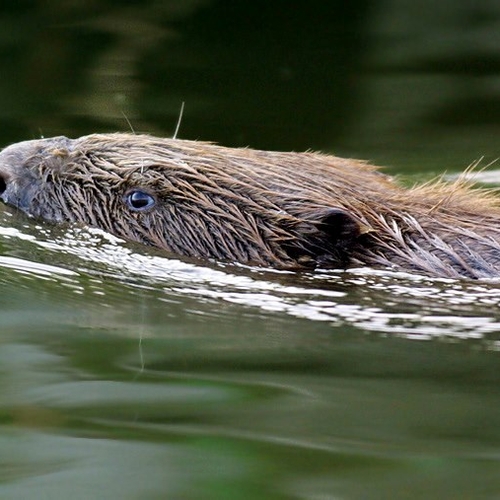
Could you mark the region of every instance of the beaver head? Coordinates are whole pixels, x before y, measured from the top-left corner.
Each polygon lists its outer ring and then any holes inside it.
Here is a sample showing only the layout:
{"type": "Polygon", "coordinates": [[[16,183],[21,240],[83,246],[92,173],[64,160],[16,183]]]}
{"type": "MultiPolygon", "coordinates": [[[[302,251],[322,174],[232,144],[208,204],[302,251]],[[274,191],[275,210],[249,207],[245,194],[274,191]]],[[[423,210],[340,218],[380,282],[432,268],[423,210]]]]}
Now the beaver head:
{"type": "MultiPolygon", "coordinates": [[[[117,134],[96,134],[73,140],[63,137],[22,142],[5,148],[0,154],[0,196],[3,201],[20,209],[32,216],[55,222],[79,222],[103,229],[123,238],[158,247],[173,253],[198,258],[209,258],[275,266],[283,268],[324,266],[345,267],[365,231],[364,222],[341,202],[346,190],[356,191],[363,187],[359,174],[353,175],[352,166],[342,159],[335,160],[335,167],[345,173],[335,182],[331,174],[331,157],[302,153],[274,153],[240,149],[230,149],[203,142],[153,138],[145,135],[117,134]],[[312,177],[307,166],[313,161],[319,163],[312,177]]],[[[360,163],[370,177],[364,184],[385,182],[384,177],[360,163]]]]}
{"type": "Polygon", "coordinates": [[[30,215],[56,222],[79,222],[103,229],[123,238],[158,247],[178,255],[272,266],[280,268],[346,267],[350,264],[397,267],[441,276],[474,278],[500,276],[500,204],[495,192],[481,193],[461,181],[453,183],[437,182],[405,190],[375,168],[363,162],[314,153],[286,153],[227,148],[204,142],[154,138],[146,135],[114,134],[96,134],[73,140],[61,137],[23,142],[5,148],[0,154],[0,198],[30,215]]]}

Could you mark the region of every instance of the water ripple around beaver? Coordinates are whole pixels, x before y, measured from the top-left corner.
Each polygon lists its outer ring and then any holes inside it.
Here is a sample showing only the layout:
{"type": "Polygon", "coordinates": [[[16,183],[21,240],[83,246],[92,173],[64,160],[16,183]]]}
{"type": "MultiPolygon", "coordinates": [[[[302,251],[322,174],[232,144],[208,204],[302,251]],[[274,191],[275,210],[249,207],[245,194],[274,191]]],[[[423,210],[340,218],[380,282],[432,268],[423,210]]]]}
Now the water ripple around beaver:
{"type": "Polygon", "coordinates": [[[338,325],[351,325],[365,332],[422,340],[437,338],[478,340],[491,349],[500,348],[497,338],[500,328],[498,283],[492,282],[465,282],[363,268],[346,271],[320,271],[300,274],[273,270],[219,264],[205,265],[162,256],[158,252],[128,244],[102,231],[87,228],[42,226],[4,208],[0,215],[0,267],[11,277],[13,271],[25,279],[54,281],[65,290],[79,295],[89,293],[103,300],[111,293],[127,294],[148,293],[160,302],[175,302],[189,300],[193,313],[203,315],[241,314],[241,308],[264,315],[282,315],[338,325]],[[238,309],[222,308],[221,304],[233,305],[238,309]]]}

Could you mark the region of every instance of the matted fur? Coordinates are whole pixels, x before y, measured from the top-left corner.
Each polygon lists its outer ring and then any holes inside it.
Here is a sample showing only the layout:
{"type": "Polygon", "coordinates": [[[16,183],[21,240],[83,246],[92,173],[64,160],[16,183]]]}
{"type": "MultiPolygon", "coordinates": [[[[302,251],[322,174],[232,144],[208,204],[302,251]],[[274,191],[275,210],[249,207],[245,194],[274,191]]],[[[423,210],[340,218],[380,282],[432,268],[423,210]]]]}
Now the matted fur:
{"type": "Polygon", "coordinates": [[[72,140],[63,137],[24,142],[10,146],[0,153],[0,193],[3,200],[34,216],[53,221],[80,222],[100,228],[127,239],[155,246],[176,254],[205,259],[209,258],[283,268],[346,267],[350,265],[389,266],[441,276],[479,278],[500,276],[500,201],[492,192],[473,189],[462,180],[451,183],[440,181],[405,190],[368,163],[316,153],[288,153],[226,148],[204,142],[157,138],[145,135],[117,134],[96,134],[72,140]],[[132,211],[125,200],[132,189],[147,192],[156,199],[155,207],[143,211],[132,211]]]}

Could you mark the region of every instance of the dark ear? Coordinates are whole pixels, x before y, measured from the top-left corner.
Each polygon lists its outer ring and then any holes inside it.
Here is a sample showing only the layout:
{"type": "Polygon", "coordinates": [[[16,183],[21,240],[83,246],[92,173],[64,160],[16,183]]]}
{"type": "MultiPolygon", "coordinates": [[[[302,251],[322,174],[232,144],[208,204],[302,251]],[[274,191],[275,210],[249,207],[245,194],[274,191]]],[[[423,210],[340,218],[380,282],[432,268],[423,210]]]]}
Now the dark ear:
{"type": "Polygon", "coordinates": [[[317,228],[324,232],[333,246],[337,247],[339,246],[347,250],[361,234],[361,228],[359,223],[355,220],[353,216],[344,209],[336,208],[332,208],[327,210],[321,218],[317,228]]]}
{"type": "Polygon", "coordinates": [[[340,208],[328,208],[318,218],[315,224],[318,232],[316,236],[316,246],[318,253],[316,259],[316,265],[320,267],[337,267],[347,268],[357,246],[357,239],[362,233],[361,224],[346,209],[340,208]]]}
{"type": "Polygon", "coordinates": [[[359,244],[356,240],[362,233],[362,226],[348,210],[341,208],[322,207],[324,208],[314,209],[306,214],[302,213],[303,221],[297,228],[297,238],[284,247],[289,255],[302,265],[308,267],[346,268],[349,263],[359,244]]]}

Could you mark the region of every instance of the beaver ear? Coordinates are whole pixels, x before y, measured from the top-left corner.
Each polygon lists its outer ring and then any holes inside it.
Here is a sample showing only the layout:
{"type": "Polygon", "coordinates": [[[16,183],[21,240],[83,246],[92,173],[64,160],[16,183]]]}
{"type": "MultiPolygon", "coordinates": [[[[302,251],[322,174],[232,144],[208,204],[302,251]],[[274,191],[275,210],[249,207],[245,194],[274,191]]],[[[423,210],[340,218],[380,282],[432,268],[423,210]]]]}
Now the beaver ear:
{"type": "Polygon", "coordinates": [[[363,234],[363,229],[360,223],[347,210],[340,208],[328,208],[319,216],[315,224],[319,233],[316,237],[316,244],[317,248],[321,248],[316,257],[316,265],[330,267],[348,267],[349,262],[358,243],[357,240],[359,236],[363,234]]]}
{"type": "Polygon", "coordinates": [[[285,247],[288,254],[302,265],[309,267],[325,266],[332,268],[347,267],[359,244],[358,237],[364,233],[362,225],[358,221],[348,210],[341,208],[322,207],[314,209],[305,215],[302,223],[298,229],[299,238],[293,240],[291,244],[285,247]]]}
{"type": "Polygon", "coordinates": [[[320,218],[318,226],[319,229],[328,236],[328,240],[334,245],[344,248],[348,248],[362,233],[362,227],[354,217],[344,209],[336,208],[328,208],[320,218]]]}

